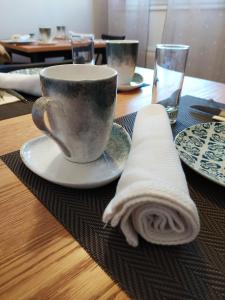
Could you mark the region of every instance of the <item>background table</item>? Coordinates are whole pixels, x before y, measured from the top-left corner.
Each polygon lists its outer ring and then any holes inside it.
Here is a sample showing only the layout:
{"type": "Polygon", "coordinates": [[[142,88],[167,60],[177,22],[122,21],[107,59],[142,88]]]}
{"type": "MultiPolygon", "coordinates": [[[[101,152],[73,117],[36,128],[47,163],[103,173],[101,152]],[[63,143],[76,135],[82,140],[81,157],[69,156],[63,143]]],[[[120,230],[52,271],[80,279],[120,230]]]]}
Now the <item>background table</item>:
{"type": "MultiPolygon", "coordinates": [[[[4,164],[1,160],[0,163],[0,254],[0,299],[80,299],[127,299],[126,295],[100,268],[79,245],[69,233],[55,219],[48,211],[4,164]]],[[[22,144],[29,139],[42,134],[33,124],[31,114],[19,117],[0,121],[0,134],[1,138],[0,155],[19,149],[22,144]]],[[[184,82],[183,95],[189,94],[198,97],[213,99],[219,102],[225,103],[225,84],[187,77],[184,82]]],[[[145,87],[140,90],[128,93],[119,93],[117,101],[116,118],[138,110],[151,102],[151,87],[145,87]]],[[[138,68],[138,72],[142,73],[146,82],[151,83],[153,74],[152,70],[138,68]]]]}
{"type": "MultiPolygon", "coordinates": [[[[14,54],[13,53],[25,56],[30,58],[32,63],[33,62],[42,62],[46,59],[44,58],[55,57],[64,57],[64,59],[72,59],[71,45],[69,41],[53,41],[53,44],[48,44],[44,45],[44,44],[39,45],[38,43],[33,43],[28,45],[16,44],[7,43],[3,41],[0,41],[0,44],[2,44],[10,54],[14,54]]],[[[101,40],[95,40],[94,46],[98,54],[98,50],[103,49],[106,47],[105,41],[101,40]]]]}

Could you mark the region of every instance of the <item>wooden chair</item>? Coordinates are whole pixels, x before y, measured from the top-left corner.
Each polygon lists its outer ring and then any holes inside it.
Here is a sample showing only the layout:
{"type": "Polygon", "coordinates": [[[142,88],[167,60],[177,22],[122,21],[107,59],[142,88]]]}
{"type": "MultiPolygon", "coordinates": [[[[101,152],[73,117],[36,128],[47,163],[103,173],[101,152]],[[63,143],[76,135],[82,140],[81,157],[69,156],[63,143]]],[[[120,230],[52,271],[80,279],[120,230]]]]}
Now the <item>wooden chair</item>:
{"type": "Polygon", "coordinates": [[[0,46],[0,64],[3,64],[11,62],[11,58],[7,51],[5,49],[1,44],[0,46]]]}

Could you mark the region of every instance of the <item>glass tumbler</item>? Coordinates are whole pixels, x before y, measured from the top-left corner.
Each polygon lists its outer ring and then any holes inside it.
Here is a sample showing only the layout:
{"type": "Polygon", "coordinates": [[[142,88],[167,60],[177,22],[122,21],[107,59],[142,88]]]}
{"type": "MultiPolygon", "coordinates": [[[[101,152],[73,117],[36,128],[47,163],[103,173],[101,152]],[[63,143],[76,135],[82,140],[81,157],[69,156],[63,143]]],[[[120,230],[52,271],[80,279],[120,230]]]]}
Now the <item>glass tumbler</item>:
{"type": "Polygon", "coordinates": [[[90,34],[72,34],[71,37],[72,55],[72,59],[74,64],[94,64],[94,35],[90,34]]]}
{"type": "Polygon", "coordinates": [[[152,103],[162,104],[165,108],[168,114],[171,124],[176,123],[179,105],[180,96],[182,88],[184,76],[186,65],[189,49],[189,45],[162,44],[159,44],[156,46],[155,59],[155,64],[153,81],[152,98],[152,103]]]}
{"type": "Polygon", "coordinates": [[[65,40],[66,38],[66,27],[64,26],[56,26],[56,31],[57,29],[56,37],[54,38],[61,40],[65,40]]]}

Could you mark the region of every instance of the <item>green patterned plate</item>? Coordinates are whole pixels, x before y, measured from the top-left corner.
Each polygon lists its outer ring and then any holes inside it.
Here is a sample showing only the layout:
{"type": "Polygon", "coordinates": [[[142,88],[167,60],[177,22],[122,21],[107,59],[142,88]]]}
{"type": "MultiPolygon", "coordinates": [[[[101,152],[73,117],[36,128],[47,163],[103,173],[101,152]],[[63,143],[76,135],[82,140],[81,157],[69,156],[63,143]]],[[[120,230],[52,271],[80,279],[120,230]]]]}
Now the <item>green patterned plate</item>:
{"type": "Polygon", "coordinates": [[[9,72],[11,73],[22,74],[35,75],[40,73],[40,71],[44,68],[40,68],[36,67],[38,68],[32,68],[20,69],[9,72]]]}
{"type": "Polygon", "coordinates": [[[175,144],[180,156],[181,160],[194,170],[203,176],[225,187],[225,122],[213,122],[211,123],[204,123],[195,125],[185,129],[178,134],[175,139],[175,144]]]}

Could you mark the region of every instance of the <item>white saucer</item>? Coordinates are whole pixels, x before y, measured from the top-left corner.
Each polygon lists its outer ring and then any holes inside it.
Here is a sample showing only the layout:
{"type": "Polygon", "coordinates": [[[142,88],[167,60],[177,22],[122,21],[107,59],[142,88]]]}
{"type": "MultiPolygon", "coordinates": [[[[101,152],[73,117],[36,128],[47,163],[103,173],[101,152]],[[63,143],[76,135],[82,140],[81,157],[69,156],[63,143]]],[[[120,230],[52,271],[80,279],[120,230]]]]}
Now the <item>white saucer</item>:
{"type": "Polygon", "coordinates": [[[138,88],[142,86],[144,82],[143,76],[142,75],[138,73],[134,73],[134,75],[131,82],[129,84],[123,85],[118,86],[118,91],[130,91],[138,88]]]}
{"type": "Polygon", "coordinates": [[[25,143],[20,150],[20,155],[25,165],[32,171],[41,177],[57,184],[69,187],[78,188],[92,188],[102,186],[110,182],[119,177],[122,172],[130,150],[131,140],[129,135],[124,128],[119,125],[114,123],[113,126],[111,136],[106,149],[102,156],[94,162],[83,164],[74,163],[65,159],[59,147],[53,140],[46,136],[35,138],[25,143]]]}

